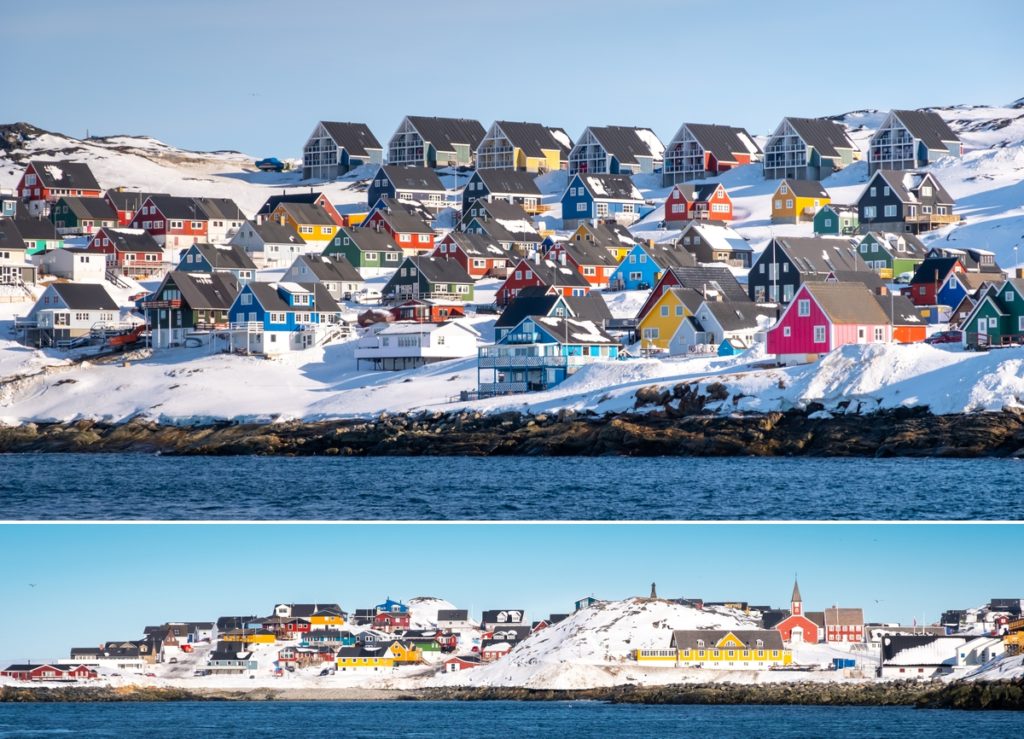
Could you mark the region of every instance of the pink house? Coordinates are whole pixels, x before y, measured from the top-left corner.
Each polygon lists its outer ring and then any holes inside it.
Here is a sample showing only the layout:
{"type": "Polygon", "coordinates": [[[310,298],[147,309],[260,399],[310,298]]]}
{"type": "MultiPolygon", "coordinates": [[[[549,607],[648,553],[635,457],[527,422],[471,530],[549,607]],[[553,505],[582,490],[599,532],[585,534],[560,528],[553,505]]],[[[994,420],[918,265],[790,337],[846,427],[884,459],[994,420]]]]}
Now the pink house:
{"type": "Polygon", "coordinates": [[[767,351],[786,363],[814,361],[838,347],[850,344],[886,343],[892,341],[892,328],[887,315],[871,291],[859,283],[805,283],[799,289],[780,319],[767,333],[767,351]]]}

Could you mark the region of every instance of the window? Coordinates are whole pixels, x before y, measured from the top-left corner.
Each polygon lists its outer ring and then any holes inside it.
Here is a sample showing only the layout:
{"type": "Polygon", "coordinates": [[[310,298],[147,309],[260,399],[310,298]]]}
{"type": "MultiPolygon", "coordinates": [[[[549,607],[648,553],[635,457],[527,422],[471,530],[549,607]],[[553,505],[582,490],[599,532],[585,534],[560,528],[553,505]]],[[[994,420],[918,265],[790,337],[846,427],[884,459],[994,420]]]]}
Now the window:
{"type": "Polygon", "coordinates": [[[249,293],[243,293],[240,297],[240,305],[248,306],[252,304],[252,295],[249,293]]]}
{"type": "Polygon", "coordinates": [[[883,189],[883,195],[885,196],[889,196],[890,194],[890,189],[888,186],[884,186],[883,189]]]}
{"type": "Polygon", "coordinates": [[[802,317],[806,317],[810,315],[810,299],[801,299],[798,303],[798,316],[802,317]]]}
{"type": "Polygon", "coordinates": [[[874,332],[874,338],[875,342],[880,342],[884,341],[884,329],[881,327],[875,327],[874,332]]]}
{"type": "Polygon", "coordinates": [[[825,331],[826,327],[823,325],[814,326],[814,343],[825,343],[826,339],[826,335],[825,331]]]}
{"type": "Polygon", "coordinates": [[[877,210],[875,206],[864,206],[864,215],[865,219],[874,219],[877,214],[877,210]]]}
{"type": "Polygon", "coordinates": [[[202,229],[202,222],[196,221],[192,221],[190,225],[191,229],[194,230],[198,230],[202,229]]]}
{"type": "Polygon", "coordinates": [[[774,202],[774,206],[776,210],[781,210],[782,208],[782,200],[777,198],[774,202]]]}
{"type": "Polygon", "coordinates": [[[320,228],[323,235],[331,235],[332,230],[331,227],[324,226],[320,228]]]}
{"type": "Polygon", "coordinates": [[[930,215],[932,212],[932,207],[928,205],[923,205],[922,208],[922,213],[926,215],[930,215]]]}
{"type": "Polygon", "coordinates": [[[877,195],[877,188],[873,186],[870,189],[870,196],[872,197],[876,197],[877,195]]]}
{"type": "Polygon", "coordinates": [[[932,187],[926,185],[921,187],[921,193],[922,197],[931,197],[933,193],[932,187]]]}
{"type": "Polygon", "coordinates": [[[787,199],[786,202],[786,207],[787,209],[791,209],[794,207],[794,203],[793,199],[787,199]]]}
{"type": "Polygon", "coordinates": [[[404,233],[399,235],[399,243],[407,243],[411,242],[411,234],[404,233]]]}
{"type": "Polygon", "coordinates": [[[988,320],[988,324],[990,328],[995,328],[997,324],[997,319],[994,317],[990,317],[988,320]]]}
{"type": "Polygon", "coordinates": [[[897,205],[884,205],[884,213],[885,217],[897,217],[897,205]]]}
{"type": "Polygon", "coordinates": [[[669,314],[669,306],[662,306],[661,309],[661,315],[666,318],[669,314]]]}
{"type": "Polygon", "coordinates": [[[579,212],[585,212],[587,209],[587,204],[582,202],[577,204],[576,208],[578,213],[579,212]]]}
{"type": "Polygon", "coordinates": [[[787,326],[786,325],[783,329],[783,335],[786,339],[791,337],[791,327],[787,326]]]}

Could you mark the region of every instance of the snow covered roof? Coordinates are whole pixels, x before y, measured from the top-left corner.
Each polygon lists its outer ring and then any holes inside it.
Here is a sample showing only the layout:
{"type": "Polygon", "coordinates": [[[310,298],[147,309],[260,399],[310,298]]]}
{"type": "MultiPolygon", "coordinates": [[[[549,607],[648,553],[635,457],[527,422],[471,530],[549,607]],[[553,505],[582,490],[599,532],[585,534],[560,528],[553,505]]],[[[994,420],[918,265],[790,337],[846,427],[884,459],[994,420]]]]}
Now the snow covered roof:
{"type": "Polygon", "coordinates": [[[642,201],[643,197],[628,175],[592,174],[577,174],[581,181],[595,199],[608,200],[642,201]]]}
{"type": "Polygon", "coordinates": [[[908,635],[883,636],[881,660],[883,665],[936,665],[951,664],[956,660],[957,650],[967,642],[969,638],[957,636],[908,635]]]}
{"type": "Polygon", "coordinates": [[[407,189],[425,192],[445,192],[445,187],[434,170],[427,167],[409,167],[389,165],[382,165],[380,170],[396,189],[403,190],[407,189]]]}
{"type": "Polygon", "coordinates": [[[650,157],[656,160],[662,159],[664,151],[664,145],[653,131],[647,128],[639,128],[623,126],[608,126],[604,127],[589,127],[588,129],[608,153],[616,157],[621,164],[632,165],[638,164],[637,157],[650,157]]]}
{"type": "Polygon", "coordinates": [[[29,164],[33,169],[42,185],[49,188],[96,190],[101,189],[96,179],[88,165],[84,163],[65,161],[52,161],[32,160],[29,164]]]}
{"type": "Polygon", "coordinates": [[[688,232],[693,231],[700,235],[708,246],[717,251],[728,251],[736,253],[744,252],[751,253],[752,249],[748,242],[737,232],[728,225],[707,222],[693,221],[684,228],[680,238],[688,232]]]}
{"type": "Polygon", "coordinates": [[[544,330],[561,343],[595,345],[618,345],[619,341],[605,332],[592,321],[554,316],[531,316],[528,318],[535,323],[544,327],[544,330]]]}

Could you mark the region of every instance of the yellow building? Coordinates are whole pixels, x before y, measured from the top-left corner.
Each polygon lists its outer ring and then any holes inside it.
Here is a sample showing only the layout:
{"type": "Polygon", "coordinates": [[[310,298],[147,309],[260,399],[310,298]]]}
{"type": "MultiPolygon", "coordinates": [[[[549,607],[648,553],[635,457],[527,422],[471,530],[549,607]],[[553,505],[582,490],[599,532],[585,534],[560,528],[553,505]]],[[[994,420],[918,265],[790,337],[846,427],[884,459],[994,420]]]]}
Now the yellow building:
{"type": "Polygon", "coordinates": [[[831,202],[830,196],[818,181],[810,180],[783,179],[779,185],[772,197],[771,208],[771,219],[773,223],[787,223],[810,222],[821,207],[831,202]]]}
{"type": "Polygon", "coordinates": [[[557,171],[567,165],[568,154],[572,144],[564,130],[535,123],[504,121],[494,121],[476,150],[476,165],[478,169],[513,169],[534,173],[557,171]]]}
{"type": "Polygon", "coordinates": [[[307,618],[312,626],[321,625],[331,627],[339,627],[345,625],[345,618],[333,610],[317,611],[307,618]]]}
{"type": "Polygon", "coordinates": [[[645,305],[638,317],[636,331],[644,351],[668,350],[670,341],[677,332],[682,322],[685,318],[693,315],[702,301],[700,294],[689,288],[667,287],[655,298],[652,294],[653,302],[649,307],[645,305]]]}
{"type": "Polygon", "coordinates": [[[307,203],[281,202],[271,214],[271,218],[280,224],[293,229],[307,244],[324,246],[332,240],[340,227],[334,221],[326,210],[314,204],[307,203]]]}
{"type": "Polygon", "coordinates": [[[600,222],[596,224],[585,222],[580,224],[569,239],[576,241],[590,241],[604,248],[620,263],[628,254],[636,243],[636,241],[625,227],[616,223],[600,222]]]}
{"type": "Polygon", "coordinates": [[[391,668],[401,664],[417,664],[422,662],[422,651],[398,641],[393,641],[386,646],[382,645],[358,645],[351,647],[344,647],[339,650],[336,659],[336,666],[342,670],[357,669],[372,669],[391,668]]]}
{"type": "Polygon", "coordinates": [[[276,642],[276,635],[271,631],[260,629],[241,629],[227,632],[219,635],[218,640],[226,642],[251,643],[272,644],[276,642]]]}
{"type": "Polygon", "coordinates": [[[758,629],[754,630],[678,630],[674,632],[671,645],[668,649],[635,650],[634,657],[638,663],[667,666],[696,667],[707,669],[733,669],[764,670],[776,666],[783,666],[792,664],[792,652],[784,647],[779,631],[758,629]]]}

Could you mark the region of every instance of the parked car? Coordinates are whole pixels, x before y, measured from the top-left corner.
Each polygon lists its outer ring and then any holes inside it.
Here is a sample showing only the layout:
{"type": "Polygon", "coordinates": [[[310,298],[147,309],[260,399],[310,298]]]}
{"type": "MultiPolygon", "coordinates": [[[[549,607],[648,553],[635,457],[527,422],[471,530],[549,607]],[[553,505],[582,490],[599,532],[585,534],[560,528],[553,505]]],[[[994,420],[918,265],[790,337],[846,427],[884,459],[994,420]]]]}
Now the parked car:
{"type": "Polygon", "coordinates": [[[897,276],[893,281],[897,284],[909,284],[913,277],[913,272],[904,272],[897,276]]]}
{"type": "Polygon", "coordinates": [[[924,342],[931,345],[944,344],[958,344],[962,342],[962,332],[958,330],[949,330],[936,333],[924,340],[924,342]]]}
{"type": "Polygon", "coordinates": [[[284,163],[276,157],[266,157],[255,162],[255,166],[262,171],[281,172],[285,169],[284,163]]]}

